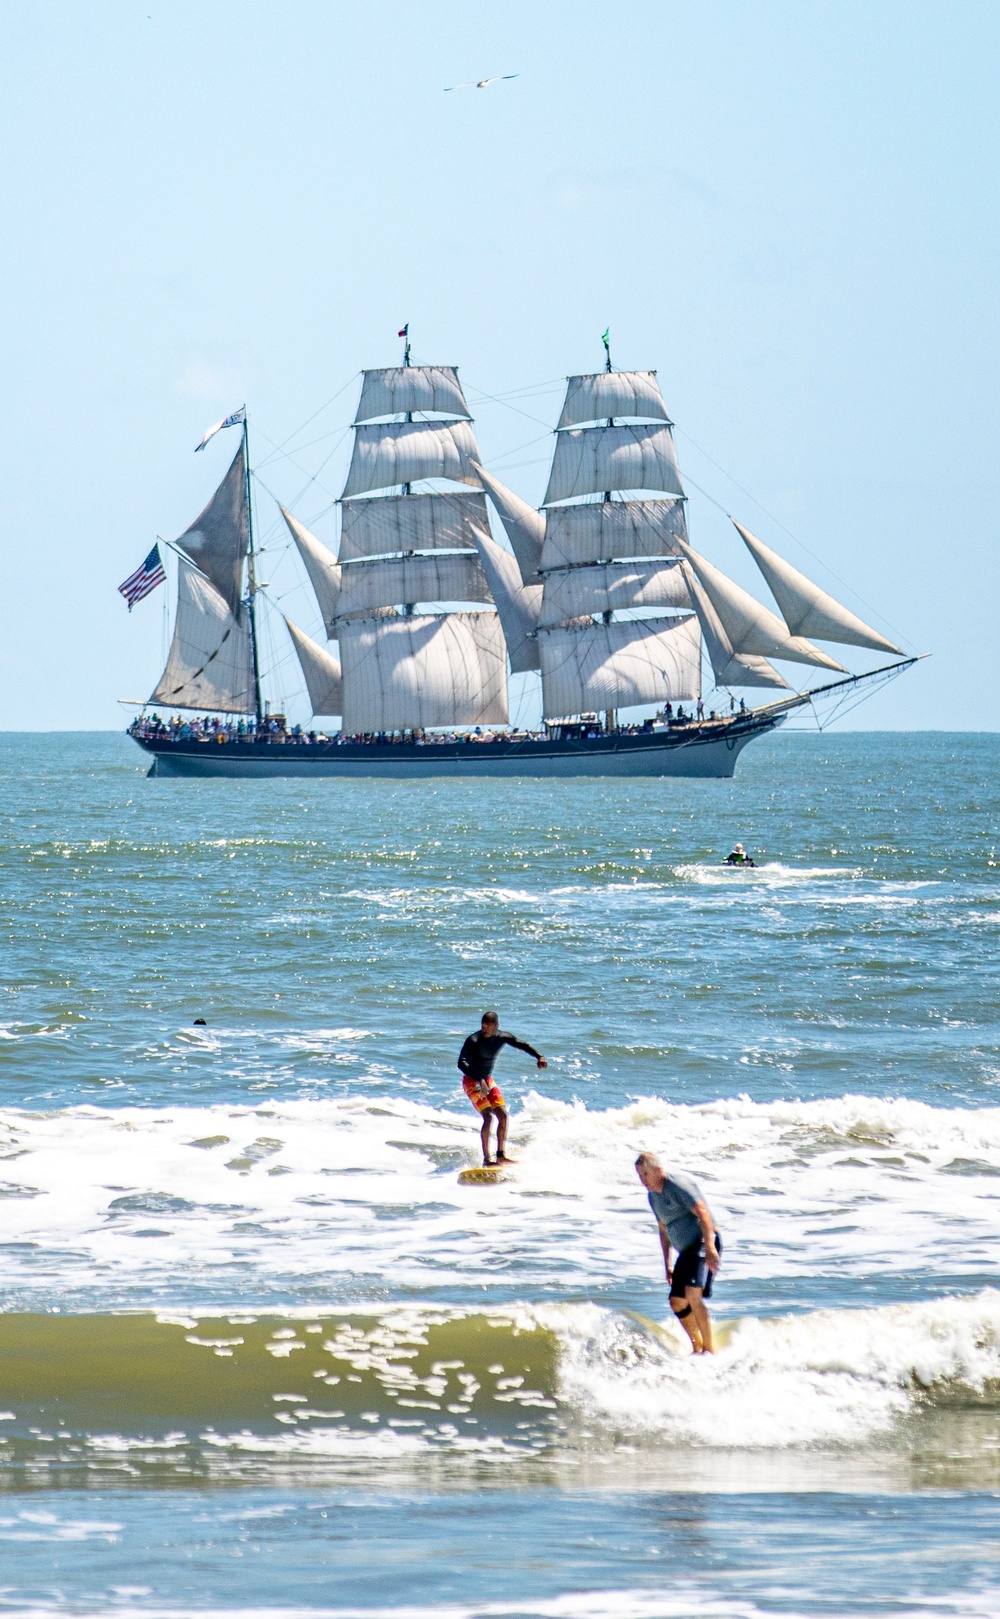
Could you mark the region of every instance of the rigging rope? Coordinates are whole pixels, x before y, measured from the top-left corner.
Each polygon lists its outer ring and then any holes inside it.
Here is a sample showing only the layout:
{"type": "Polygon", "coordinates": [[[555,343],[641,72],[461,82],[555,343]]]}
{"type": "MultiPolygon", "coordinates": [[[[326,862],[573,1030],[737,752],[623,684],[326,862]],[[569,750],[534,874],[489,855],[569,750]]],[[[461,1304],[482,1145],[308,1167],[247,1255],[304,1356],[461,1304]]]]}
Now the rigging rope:
{"type": "MultiPolygon", "coordinates": [[[[840,578],[828,564],[811,549],[732,475],[725,470],[687,431],[675,426],[674,430],[682,436],[756,506],[761,512],[828,572],[841,586],[901,640],[906,638],[873,605],[868,603],[848,582],[840,578]]],[[[730,512],[688,476],[688,481],[731,519],[730,512]]]]}

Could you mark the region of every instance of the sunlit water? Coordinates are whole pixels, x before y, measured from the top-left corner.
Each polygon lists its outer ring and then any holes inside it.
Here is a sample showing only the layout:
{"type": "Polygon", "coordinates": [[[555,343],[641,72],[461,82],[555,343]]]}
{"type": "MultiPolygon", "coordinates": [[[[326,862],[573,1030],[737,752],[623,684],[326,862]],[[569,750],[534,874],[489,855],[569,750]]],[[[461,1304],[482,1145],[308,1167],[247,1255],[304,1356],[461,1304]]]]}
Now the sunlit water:
{"type": "Polygon", "coordinates": [[[1000,743],[994,737],[798,735],[755,743],[731,782],[227,783],[146,780],[143,756],[118,736],[0,739],[0,860],[4,966],[0,990],[0,1483],[0,1606],[14,1611],[533,1615],[625,1619],[688,1614],[1000,1613],[1000,1035],[998,1005],[1000,743]],[[698,1177],[726,1238],[716,1309],[727,1330],[714,1362],[683,1357],[626,1312],[668,1317],[654,1228],[630,1164],[646,1146],[698,1177]],[[457,1047],[487,1005],[550,1058],[547,1071],[508,1051],[497,1072],[511,1107],[517,1176],[494,1188],[460,1188],[456,1173],[479,1159],[476,1121],[458,1086],[457,1047]],[[759,861],[751,873],[720,865],[737,837],[759,861]]]}

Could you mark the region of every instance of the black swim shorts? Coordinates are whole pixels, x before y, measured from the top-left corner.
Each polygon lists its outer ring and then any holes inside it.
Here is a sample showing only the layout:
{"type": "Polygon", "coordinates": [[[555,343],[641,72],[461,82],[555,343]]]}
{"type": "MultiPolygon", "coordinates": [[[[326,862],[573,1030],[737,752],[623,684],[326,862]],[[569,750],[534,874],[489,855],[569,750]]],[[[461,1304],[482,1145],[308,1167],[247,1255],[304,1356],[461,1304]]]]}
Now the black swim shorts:
{"type": "MultiPolygon", "coordinates": [[[[703,1240],[699,1238],[696,1242],[690,1245],[679,1253],[673,1267],[670,1298],[684,1299],[688,1285],[701,1288],[705,1299],[711,1298],[713,1277],[704,1256],[703,1240]]],[[[716,1230],[715,1235],[716,1248],[721,1256],[722,1250],[721,1237],[716,1230]]]]}

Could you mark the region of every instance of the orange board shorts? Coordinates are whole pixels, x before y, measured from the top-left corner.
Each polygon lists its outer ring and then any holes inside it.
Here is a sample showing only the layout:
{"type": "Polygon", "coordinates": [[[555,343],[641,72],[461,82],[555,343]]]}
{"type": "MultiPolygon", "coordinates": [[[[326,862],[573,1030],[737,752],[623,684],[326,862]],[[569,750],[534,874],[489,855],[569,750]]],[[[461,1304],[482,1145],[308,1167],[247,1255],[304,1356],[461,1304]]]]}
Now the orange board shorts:
{"type": "Polygon", "coordinates": [[[490,1108],[505,1107],[504,1098],[495,1083],[490,1082],[488,1091],[484,1094],[480,1090],[478,1081],[466,1077],[463,1081],[463,1088],[468,1098],[475,1108],[481,1113],[490,1108]]]}

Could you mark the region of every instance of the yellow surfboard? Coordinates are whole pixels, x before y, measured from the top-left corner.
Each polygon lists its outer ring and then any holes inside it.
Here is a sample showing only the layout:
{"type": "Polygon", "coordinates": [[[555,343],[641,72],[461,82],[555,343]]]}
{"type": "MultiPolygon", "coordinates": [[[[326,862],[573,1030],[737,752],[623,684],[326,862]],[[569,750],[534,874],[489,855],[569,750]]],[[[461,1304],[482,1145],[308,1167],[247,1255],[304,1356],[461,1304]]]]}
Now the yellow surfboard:
{"type": "MultiPolygon", "coordinates": [[[[663,1348],[674,1354],[688,1354],[688,1345],[686,1341],[682,1341],[663,1326],[638,1312],[626,1309],[623,1313],[648,1336],[652,1338],[663,1348]]],[[[734,1323],[729,1322],[712,1321],[713,1342],[716,1349],[722,1348],[728,1343],[734,1323]]]]}
{"type": "Polygon", "coordinates": [[[458,1174],[458,1181],[460,1185],[481,1185],[495,1184],[508,1178],[511,1165],[505,1164],[498,1166],[485,1166],[465,1169],[458,1174]]]}

